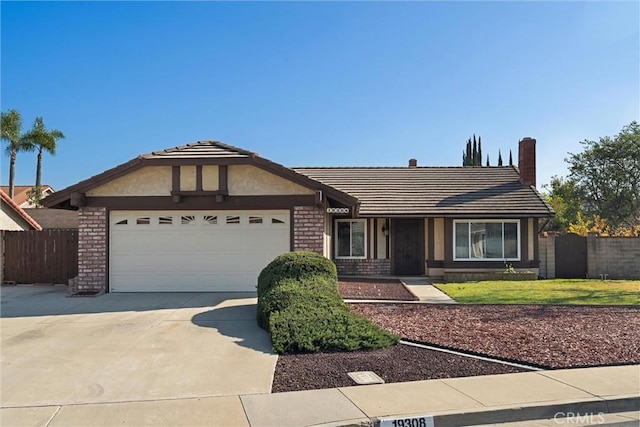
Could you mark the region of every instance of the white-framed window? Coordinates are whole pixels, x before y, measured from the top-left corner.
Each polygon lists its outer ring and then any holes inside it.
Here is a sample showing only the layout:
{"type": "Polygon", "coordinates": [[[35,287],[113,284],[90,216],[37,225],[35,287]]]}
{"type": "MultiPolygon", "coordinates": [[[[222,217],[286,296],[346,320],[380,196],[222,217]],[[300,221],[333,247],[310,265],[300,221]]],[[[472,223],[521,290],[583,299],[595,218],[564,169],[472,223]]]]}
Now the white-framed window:
{"type": "Polygon", "coordinates": [[[336,258],[342,259],[349,258],[361,259],[366,258],[367,239],[366,232],[366,219],[337,219],[336,224],[335,253],[336,258]]]}
{"type": "Polygon", "coordinates": [[[453,241],[454,261],[494,261],[499,260],[520,261],[520,220],[454,220],[453,241]]]}

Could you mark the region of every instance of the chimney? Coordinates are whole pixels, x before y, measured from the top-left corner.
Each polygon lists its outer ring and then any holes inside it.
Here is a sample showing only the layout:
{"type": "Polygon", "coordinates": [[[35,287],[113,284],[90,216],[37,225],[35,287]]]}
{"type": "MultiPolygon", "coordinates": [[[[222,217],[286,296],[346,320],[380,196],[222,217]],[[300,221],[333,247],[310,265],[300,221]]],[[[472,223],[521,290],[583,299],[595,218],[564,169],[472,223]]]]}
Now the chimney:
{"type": "Polygon", "coordinates": [[[526,186],[536,186],[536,140],[529,137],[524,137],[519,143],[519,153],[518,164],[520,176],[520,183],[526,186]]]}
{"type": "Polygon", "coordinates": [[[409,159],[408,166],[410,168],[417,168],[417,160],[412,158],[413,159],[409,159]]]}

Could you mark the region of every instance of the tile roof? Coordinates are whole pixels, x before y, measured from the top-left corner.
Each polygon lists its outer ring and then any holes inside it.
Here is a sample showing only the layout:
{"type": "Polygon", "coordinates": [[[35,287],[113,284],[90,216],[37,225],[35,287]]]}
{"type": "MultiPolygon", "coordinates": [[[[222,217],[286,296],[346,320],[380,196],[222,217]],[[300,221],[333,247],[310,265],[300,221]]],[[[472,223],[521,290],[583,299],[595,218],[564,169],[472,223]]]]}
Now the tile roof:
{"type": "Polygon", "coordinates": [[[166,149],[139,156],[146,159],[169,158],[179,159],[200,158],[245,158],[258,156],[258,154],[245,150],[217,141],[207,140],[166,149]]]}
{"type": "Polygon", "coordinates": [[[140,167],[167,163],[176,165],[187,164],[196,160],[208,159],[213,162],[251,164],[259,167],[309,188],[322,190],[334,199],[344,204],[353,205],[358,201],[349,195],[276,163],[261,157],[256,153],[213,140],[206,140],[140,155],[127,162],[89,178],[46,197],[42,202],[45,207],[64,207],[65,204],[69,204],[71,193],[76,192],[82,192],[131,172],[140,167]]]}
{"type": "Polygon", "coordinates": [[[0,188],[0,198],[2,202],[8,205],[11,209],[15,211],[18,216],[19,216],[32,227],[37,231],[41,231],[42,227],[30,216],[21,208],[0,188]]]}
{"type": "Polygon", "coordinates": [[[473,216],[484,215],[509,217],[518,216],[530,216],[547,217],[553,215],[553,210],[546,203],[534,187],[528,187],[520,184],[518,170],[513,167],[419,167],[415,168],[401,167],[330,167],[320,168],[292,168],[297,172],[358,198],[361,204],[359,211],[360,216],[405,216],[418,215],[473,216]]]}
{"type": "MultiPolygon", "coordinates": [[[[20,185],[16,185],[14,188],[14,195],[13,200],[18,206],[22,206],[26,202],[28,201],[29,197],[29,191],[35,187],[32,185],[28,185],[24,186],[20,185]]],[[[48,190],[54,191],[52,186],[47,185],[42,185],[41,187],[44,193],[48,190]]],[[[9,190],[9,186],[1,186],[2,191],[8,194],[9,190]]]]}

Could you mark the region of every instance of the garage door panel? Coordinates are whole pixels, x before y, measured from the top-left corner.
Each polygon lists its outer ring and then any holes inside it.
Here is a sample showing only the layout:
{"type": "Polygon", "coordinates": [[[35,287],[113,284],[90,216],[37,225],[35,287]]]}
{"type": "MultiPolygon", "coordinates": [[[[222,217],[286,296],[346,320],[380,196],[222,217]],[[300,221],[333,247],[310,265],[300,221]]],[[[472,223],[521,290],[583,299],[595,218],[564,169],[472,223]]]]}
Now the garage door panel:
{"type": "Polygon", "coordinates": [[[110,242],[110,289],[115,292],[164,291],[254,291],[258,274],[275,256],[290,251],[289,211],[248,211],[232,212],[198,211],[165,211],[157,212],[116,211],[111,213],[110,242]]]}

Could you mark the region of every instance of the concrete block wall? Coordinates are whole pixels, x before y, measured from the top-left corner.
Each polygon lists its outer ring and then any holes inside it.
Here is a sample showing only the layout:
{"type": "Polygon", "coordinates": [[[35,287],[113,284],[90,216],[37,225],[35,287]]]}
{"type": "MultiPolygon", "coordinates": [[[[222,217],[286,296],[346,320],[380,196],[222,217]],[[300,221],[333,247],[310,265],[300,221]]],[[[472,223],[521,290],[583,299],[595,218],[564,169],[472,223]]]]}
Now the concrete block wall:
{"type": "Polygon", "coordinates": [[[386,276],[391,275],[391,259],[337,259],[335,262],[337,269],[339,275],[380,276],[386,276]]]}
{"type": "Polygon", "coordinates": [[[540,268],[539,266],[540,275],[549,279],[555,278],[555,251],[556,237],[555,233],[548,233],[550,234],[539,236],[539,250],[540,268]]]}
{"type": "Polygon", "coordinates": [[[609,279],[640,279],[640,237],[601,237],[596,234],[589,234],[587,237],[587,269],[589,278],[598,278],[606,274],[609,279]]]}
{"type": "Polygon", "coordinates": [[[107,232],[107,224],[108,216],[106,208],[94,207],[85,207],[79,209],[78,254],[78,266],[77,291],[106,291],[107,279],[107,243],[108,239],[107,232]]]}
{"type": "Polygon", "coordinates": [[[324,250],[324,243],[325,217],[322,208],[311,206],[295,206],[293,212],[293,251],[309,251],[323,254],[324,250]]]}

